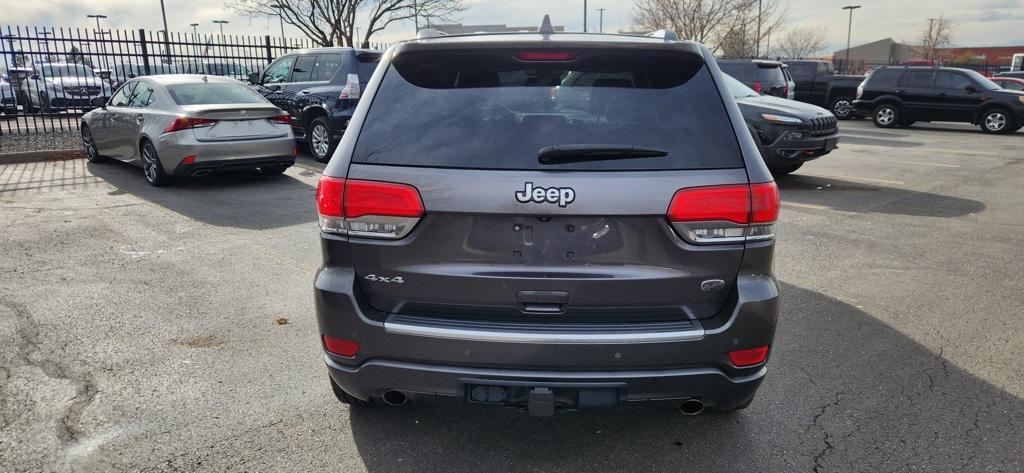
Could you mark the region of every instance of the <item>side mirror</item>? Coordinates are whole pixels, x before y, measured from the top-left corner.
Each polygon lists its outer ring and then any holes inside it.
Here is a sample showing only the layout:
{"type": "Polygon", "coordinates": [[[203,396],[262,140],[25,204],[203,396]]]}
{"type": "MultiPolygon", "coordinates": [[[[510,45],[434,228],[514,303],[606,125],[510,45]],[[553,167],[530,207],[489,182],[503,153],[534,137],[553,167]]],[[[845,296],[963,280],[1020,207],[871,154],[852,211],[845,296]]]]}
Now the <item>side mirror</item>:
{"type": "Polygon", "coordinates": [[[99,108],[106,109],[107,97],[95,97],[90,100],[90,104],[94,107],[99,108]]]}
{"type": "Polygon", "coordinates": [[[252,72],[248,74],[248,81],[250,84],[257,85],[261,85],[260,82],[260,74],[257,72],[252,72]]]}
{"type": "Polygon", "coordinates": [[[964,87],[964,90],[968,93],[977,93],[980,91],[973,85],[968,85],[964,87]]]}
{"type": "Polygon", "coordinates": [[[28,77],[33,80],[37,80],[39,79],[39,75],[35,73],[32,74],[28,77]]]}

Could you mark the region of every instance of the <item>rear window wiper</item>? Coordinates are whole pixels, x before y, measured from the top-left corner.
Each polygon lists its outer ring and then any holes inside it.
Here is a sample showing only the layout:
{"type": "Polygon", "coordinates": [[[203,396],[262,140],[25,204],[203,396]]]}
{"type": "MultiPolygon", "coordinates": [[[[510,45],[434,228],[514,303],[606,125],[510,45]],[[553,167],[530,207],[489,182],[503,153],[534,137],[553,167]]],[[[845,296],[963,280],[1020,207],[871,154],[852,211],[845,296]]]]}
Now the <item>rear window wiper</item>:
{"type": "Polygon", "coordinates": [[[542,164],[560,164],[580,162],[625,159],[659,157],[667,156],[669,152],[661,150],[627,145],[605,144],[568,144],[546,147],[539,150],[538,161],[542,164]]]}

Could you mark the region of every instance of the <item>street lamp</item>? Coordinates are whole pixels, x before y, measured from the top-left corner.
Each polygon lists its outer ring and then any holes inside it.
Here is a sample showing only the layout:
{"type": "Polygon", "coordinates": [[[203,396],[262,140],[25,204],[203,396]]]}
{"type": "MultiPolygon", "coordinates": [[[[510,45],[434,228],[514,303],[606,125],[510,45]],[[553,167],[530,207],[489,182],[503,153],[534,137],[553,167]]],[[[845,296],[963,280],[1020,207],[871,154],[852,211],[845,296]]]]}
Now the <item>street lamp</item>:
{"type": "Polygon", "coordinates": [[[283,16],[282,12],[285,6],[280,4],[274,4],[269,7],[278,10],[277,16],[279,16],[282,44],[283,47],[285,44],[285,36],[283,22],[283,16]]]}
{"type": "Polygon", "coordinates": [[[193,29],[194,52],[197,57],[199,53],[198,45],[199,47],[198,39],[198,35],[197,28],[199,25],[199,23],[190,23],[190,25],[193,29]]]}
{"type": "Polygon", "coordinates": [[[104,69],[108,69],[108,63],[107,65],[105,46],[105,39],[101,36],[105,36],[102,31],[100,24],[100,19],[104,19],[109,18],[105,15],[97,14],[88,14],[87,17],[95,19],[96,23],[96,30],[95,35],[99,35],[102,37],[98,40],[101,46],[101,51],[103,58],[104,69]]]}
{"type": "Polygon", "coordinates": [[[587,0],[584,0],[583,5],[583,32],[586,33],[587,31],[587,19],[588,13],[587,0]]]}
{"type": "Polygon", "coordinates": [[[604,12],[608,9],[604,8],[598,8],[599,14],[599,33],[603,33],[603,20],[604,12]]]}
{"type": "Polygon", "coordinates": [[[844,73],[849,73],[850,49],[850,43],[852,27],[852,16],[853,10],[857,9],[862,7],[859,5],[848,5],[841,8],[849,11],[848,30],[848,36],[845,61],[842,69],[844,73]]]}
{"type": "Polygon", "coordinates": [[[213,20],[212,22],[220,25],[220,34],[223,42],[223,35],[224,37],[223,29],[223,25],[229,23],[229,21],[225,20],[213,20]]]}
{"type": "Polygon", "coordinates": [[[757,33],[755,53],[755,57],[760,57],[761,28],[762,20],[762,0],[758,0],[758,10],[757,29],[757,33]]]}

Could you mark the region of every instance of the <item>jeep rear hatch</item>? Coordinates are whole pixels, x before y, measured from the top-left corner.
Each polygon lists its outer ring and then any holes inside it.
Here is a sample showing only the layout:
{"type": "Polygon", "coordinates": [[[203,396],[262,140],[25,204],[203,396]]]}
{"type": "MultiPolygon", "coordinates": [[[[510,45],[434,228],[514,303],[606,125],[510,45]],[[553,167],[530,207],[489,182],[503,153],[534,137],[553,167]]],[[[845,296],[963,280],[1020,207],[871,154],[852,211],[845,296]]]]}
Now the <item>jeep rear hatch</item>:
{"type": "Polygon", "coordinates": [[[665,320],[711,317],[722,307],[731,292],[743,253],[751,196],[739,146],[717,87],[698,53],[666,48],[548,46],[542,50],[531,43],[490,48],[403,50],[388,67],[361,128],[347,176],[325,177],[320,189],[333,186],[338,197],[320,192],[330,206],[320,210],[342,214],[326,219],[328,231],[350,233],[351,256],[365,301],[384,316],[396,313],[431,317],[563,322],[665,320]],[[712,187],[676,198],[679,189],[712,187]]]}

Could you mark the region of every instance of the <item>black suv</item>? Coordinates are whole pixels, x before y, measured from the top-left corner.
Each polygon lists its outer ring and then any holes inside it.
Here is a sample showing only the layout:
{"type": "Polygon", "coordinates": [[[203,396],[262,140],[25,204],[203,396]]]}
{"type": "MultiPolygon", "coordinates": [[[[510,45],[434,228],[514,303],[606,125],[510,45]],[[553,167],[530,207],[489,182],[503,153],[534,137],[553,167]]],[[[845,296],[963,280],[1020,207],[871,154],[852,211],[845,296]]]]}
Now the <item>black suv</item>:
{"type": "Polygon", "coordinates": [[[251,73],[248,80],[271,102],[291,114],[295,139],[307,142],[312,158],[322,162],[329,160],[337,143],[347,127],[360,95],[382,55],[381,51],[347,48],[315,48],[295,51],[276,59],[261,73],[251,73]]]}
{"type": "Polygon", "coordinates": [[[837,118],[826,109],[805,103],[768,96],[760,95],[731,76],[723,75],[726,87],[735,99],[753,135],[761,150],[762,157],[772,173],[776,175],[793,173],[807,161],[821,157],[833,151],[837,146],[839,138],[837,118]]]}
{"type": "Polygon", "coordinates": [[[1005,90],[975,71],[957,68],[892,66],[875,69],[858,88],[858,97],[854,104],[860,112],[871,116],[876,126],[883,128],[912,125],[916,121],[966,122],[979,125],[985,133],[1010,133],[1024,126],[1024,92],[1005,90]]]}
{"type": "Polygon", "coordinates": [[[786,65],[779,61],[750,59],[720,59],[718,62],[722,71],[735,78],[758,93],[788,99],[795,99],[795,85],[786,65]]]}
{"type": "Polygon", "coordinates": [[[317,196],[323,262],[315,278],[315,304],[324,355],[335,394],[341,401],[357,406],[454,399],[469,403],[514,407],[535,415],[657,401],[673,402],[685,413],[746,408],[763,379],[777,321],[779,289],[773,275],[774,225],[779,207],[778,192],[711,53],[698,43],[620,35],[554,33],[547,20],[539,32],[435,37],[399,43],[388,50],[367,88],[338,149],[319,181],[317,196]],[[567,81],[565,77],[594,74],[593,80],[567,81]]]}

